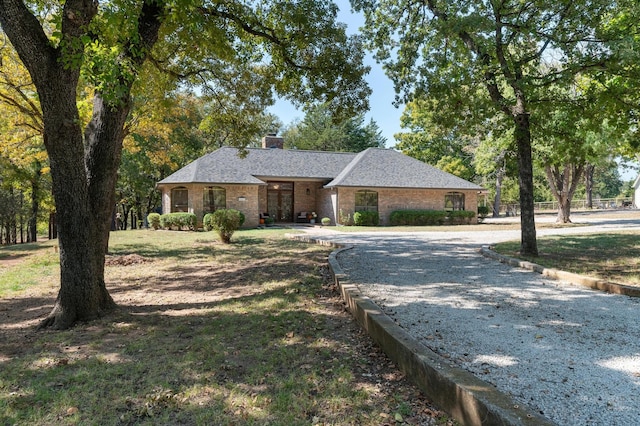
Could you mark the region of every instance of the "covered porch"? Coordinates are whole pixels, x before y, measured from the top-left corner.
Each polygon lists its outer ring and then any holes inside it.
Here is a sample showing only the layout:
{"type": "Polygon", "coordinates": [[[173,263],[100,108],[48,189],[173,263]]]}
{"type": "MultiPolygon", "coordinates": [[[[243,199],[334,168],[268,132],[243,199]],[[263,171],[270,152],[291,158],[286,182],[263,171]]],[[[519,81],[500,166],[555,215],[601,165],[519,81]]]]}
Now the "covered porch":
{"type": "Polygon", "coordinates": [[[332,191],[322,188],[326,181],[310,180],[266,180],[266,185],[259,187],[259,207],[261,217],[270,217],[277,223],[309,223],[314,219],[327,216],[333,216],[329,196],[332,191]]]}

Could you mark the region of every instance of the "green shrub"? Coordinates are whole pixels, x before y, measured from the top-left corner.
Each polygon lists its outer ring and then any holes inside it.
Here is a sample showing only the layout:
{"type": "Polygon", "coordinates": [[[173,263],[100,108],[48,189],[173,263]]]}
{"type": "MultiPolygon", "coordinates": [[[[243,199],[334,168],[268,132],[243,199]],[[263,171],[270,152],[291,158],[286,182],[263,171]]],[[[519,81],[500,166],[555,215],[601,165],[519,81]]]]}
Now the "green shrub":
{"type": "Polygon", "coordinates": [[[430,226],[448,224],[457,224],[470,223],[471,219],[475,217],[476,213],[472,211],[466,211],[464,210],[458,211],[422,210],[399,210],[391,213],[390,218],[390,224],[393,226],[430,226]]]}
{"type": "Polygon", "coordinates": [[[331,221],[331,219],[327,217],[323,217],[321,220],[322,225],[326,226],[330,225],[331,221]]]}
{"type": "Polygon", "coordinates": [[[357,226],[379,226],[379,215],[377,211],[355,211],[353,218],[354,224],[357,226]]]}
{"type": "Polygon", "coordinates": [[[209,231],[213,230],[213,226],[212,221],[213,217],[213,213],[208,213],[204,215],[203,220],[203,227],[205,231],[209,231]]]}
{"type": "Polygon", "coordinates": [[[212,215],[211,220],[211,224],[213,228],[218,234],[222,242],[226,244],[230,243],[233,233],[241,226],[244,221],[243,215],[240,211],[232,209],[218,209],[212,215]]]}
{"type": "Polygon", "coordinates": [[[488,216],[489,212],[489,207],[487,206],[478,206],[478,214],[479,222],[483,222],[486,217],[488,216]]]}
{"type": "Polygon", "coordinates": [[[461,210],[452,211],[448,212],[447,218],[449,223],[454,224],[469,224],[472,218],[476,217],[476,213],[472,211],[461,210]]]}
{"type": "Polygon", "coordinates": [[[340,224],[343,225],[347,226],[352,225],[352,221],[351,214],[349,214],[345,213],[341,208],[339,211],[339,214],[340,224]]]}
{"type": "MultiPolygon", "coordinates": [[[[213,224],[213,213],[207,213],[203,218],[203,227],[205,231],[210,231],[214,229],[213,224]]],[[[240,226],[241,228],[245,221],[245,216],[242,212],[238,211],[238,212],[240,216],[240,223],[239,228],[240,226]]]]}
{"type": "Polygon", "coordinates": [[[182,230],[184,229],[195,230],[197,221],[196,215],[192,213],[168,213],[160,216],[160,226],[164,229],[175,229],[182,230]]]}
{"type": "Polygon", "coordinates": [[[160,218],[161,218],[160,214],[156,213],[150,213],[147,217],[147,221],[149,225],[152,229],[156,230],[160,228],[160,218]]]}
{"type": "Polygon", "coordinates": [[[429,210],[399,210],[391,213],[390,218],[390,224],[393,226],[419,226],[440,225],[445,222],[447,215],[447,211],[429,210]]]}

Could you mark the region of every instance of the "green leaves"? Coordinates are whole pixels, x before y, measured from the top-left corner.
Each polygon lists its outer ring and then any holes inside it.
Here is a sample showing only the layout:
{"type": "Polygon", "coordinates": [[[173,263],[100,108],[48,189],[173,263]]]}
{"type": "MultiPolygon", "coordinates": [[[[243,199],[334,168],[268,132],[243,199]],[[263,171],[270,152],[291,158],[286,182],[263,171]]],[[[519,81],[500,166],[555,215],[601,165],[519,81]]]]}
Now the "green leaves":
{"type": "Polygon", "coordinates": [[[215,88],[219,85],[225,86],[230,72],[236,72],[244,86],[228,93],[240,94],[248,79],[242,73],[250,73],[260,93],[277,94],[299,105],[328,102],[340,114],[349,115],[365,110],[370,91],[363,79],[369,69],[362,64],[364,55],[362,43],[357,37],[347,37],[344,25],[336,23],[337,9],[333,3],[308,0],[296,2],[273,0],[252,4],[236,1],[207,4],[196,1],[182,2],[170,11],[164,25],[163,37],[154,52],[155,63],[177,76],[188,79],[191,84],[215,88]]]}

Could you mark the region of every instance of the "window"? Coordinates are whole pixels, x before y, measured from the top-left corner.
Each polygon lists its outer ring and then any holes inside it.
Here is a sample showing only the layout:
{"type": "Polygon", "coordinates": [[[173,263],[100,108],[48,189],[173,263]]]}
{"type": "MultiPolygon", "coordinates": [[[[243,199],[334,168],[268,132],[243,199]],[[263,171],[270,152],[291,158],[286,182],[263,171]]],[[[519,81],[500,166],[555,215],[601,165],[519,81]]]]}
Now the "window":
{"type": "Polygon", "coordinates": [[[450,192],[445,195],[445,210],[450,211],[456,211],[465,209],[465,197],[463,193],[455,192],[450,192]]]}
{"type": "Polygon", "coordinates": [[[378,211],[378,193],[374,191],[363,190],[355,192],[355,211],[378,211]]]}
{"type": "Polygon", "coordinates": [[[217,210],[226,208],[226,190],[221,187],[212,186],[204,188],[203,208],[204,214],[213,212],[217,210]]]}
{"type": "Polygon", "coordinates": [[[188,212],[188,192],[187,188],[183,187],[180,187],[172,189],[171,194],[171,212],[188,212]]]}

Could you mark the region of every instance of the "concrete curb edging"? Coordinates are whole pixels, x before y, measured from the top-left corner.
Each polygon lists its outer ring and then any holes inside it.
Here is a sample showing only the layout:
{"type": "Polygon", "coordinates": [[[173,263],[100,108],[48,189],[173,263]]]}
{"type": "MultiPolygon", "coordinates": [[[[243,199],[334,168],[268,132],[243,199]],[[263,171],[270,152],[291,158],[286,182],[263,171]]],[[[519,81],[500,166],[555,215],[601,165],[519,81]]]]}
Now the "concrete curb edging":
{"type": "Polygon", "coordinates": [[[450,365],[446,360],[432,351],[412,337],[389,317],[369,298],[361,295],[357,285],[349,283],[348,277],[343,271],[337,259],[338,253],[354,248],[329,241],[298,235],[288,235],[288,237],[300,241],[315,243],[338,248],[329,255],[328,263],[335,282],[348,308],[356,320],[397,366],[405,374],[437,405],[446,411],[455,419],[465,425],[497,425],[550,426],[554,423],[525,407],[520,407],[507,395],[497,390],[490,384],[481,380],[467,371],[450,365]]]}
{"type": "Polygon", "coordinates": [[[488,246],[484,246],[478,250],[484,256],[512,266],[523,268],[533,271],[550,278],[569,282],[596,290],[604,291],[606,292],[634,297],[640,297],[640,287],[629,286],[569,272],[546,267],[527,261],[525,261],[500,254],[494,251],[488,246]]]}

